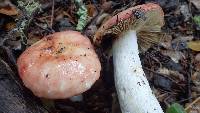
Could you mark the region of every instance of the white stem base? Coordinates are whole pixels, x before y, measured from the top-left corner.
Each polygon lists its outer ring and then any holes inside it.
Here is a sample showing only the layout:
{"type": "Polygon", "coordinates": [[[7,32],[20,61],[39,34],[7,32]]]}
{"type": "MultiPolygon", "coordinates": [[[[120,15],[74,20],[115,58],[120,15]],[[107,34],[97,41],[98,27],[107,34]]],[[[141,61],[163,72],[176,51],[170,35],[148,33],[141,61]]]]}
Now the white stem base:
{"type": "Polygon", "coordinates": [[[152,91],[147,80],[143,71],[139,55],[137,40],[136,32],[134,31],[129,31],[121,37],[116,40],[115,41],[113,45],[113,56],[114,70],[115,84],[122,113],[164,113],[162,109],[152,91]]]}

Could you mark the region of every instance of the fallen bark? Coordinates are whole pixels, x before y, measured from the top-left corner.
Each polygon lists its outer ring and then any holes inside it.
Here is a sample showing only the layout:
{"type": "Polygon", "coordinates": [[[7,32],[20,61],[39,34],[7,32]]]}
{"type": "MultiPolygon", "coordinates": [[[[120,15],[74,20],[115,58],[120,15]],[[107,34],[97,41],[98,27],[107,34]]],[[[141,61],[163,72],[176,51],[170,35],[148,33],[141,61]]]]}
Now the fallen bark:
{"type": "Polygon", "coordinates": [[[18,79],[14,74],[8,64],[1,59],[0,60],[0,98],[0,113],[48,113],[48,112],[42,105],[36,97],[35,97],[23,87],[18,79]]]}

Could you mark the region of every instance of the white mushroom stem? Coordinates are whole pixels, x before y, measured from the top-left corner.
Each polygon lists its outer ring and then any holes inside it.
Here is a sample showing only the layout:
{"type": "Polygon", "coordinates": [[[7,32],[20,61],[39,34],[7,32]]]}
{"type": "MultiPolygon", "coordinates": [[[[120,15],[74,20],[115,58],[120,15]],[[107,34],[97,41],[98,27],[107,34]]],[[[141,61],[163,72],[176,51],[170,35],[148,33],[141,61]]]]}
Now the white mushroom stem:
{"type": "Polygon", "coordinates": [[[140,61],[138,48],[136,32],[132,30],[123,34],[116,40],[115,41],[113,45],[113,54],[114,72],[115,84],[121,109],[122,113],[164,113],[158,101],[153,93],[145,76],[145,74],[142,68],[141,61],[140,61]]]}

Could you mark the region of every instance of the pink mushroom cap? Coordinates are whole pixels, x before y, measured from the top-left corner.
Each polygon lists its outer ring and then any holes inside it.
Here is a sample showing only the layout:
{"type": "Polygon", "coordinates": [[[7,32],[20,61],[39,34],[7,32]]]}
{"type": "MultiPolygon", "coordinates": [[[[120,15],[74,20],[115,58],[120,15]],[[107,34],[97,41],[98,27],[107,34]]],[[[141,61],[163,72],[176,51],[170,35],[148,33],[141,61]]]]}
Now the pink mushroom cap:
{"type": "Polygon", "coordinates": [[[19,74],[25,86],[31,90],[36,96],[41,97],[52,99],[59,99],[68,98],[72,96],[77,95],[84,92],[89,89],[95,82],[99,78],[100,74],[101,67],[100,62],[97,56],[89,39],[85,37],[78,32],[74,31],[66,31],[64,32],[58,32],[51,35],[45,36],[45,37],[28,48],[21,54],[17,61],[18,69],[19,74]]]}

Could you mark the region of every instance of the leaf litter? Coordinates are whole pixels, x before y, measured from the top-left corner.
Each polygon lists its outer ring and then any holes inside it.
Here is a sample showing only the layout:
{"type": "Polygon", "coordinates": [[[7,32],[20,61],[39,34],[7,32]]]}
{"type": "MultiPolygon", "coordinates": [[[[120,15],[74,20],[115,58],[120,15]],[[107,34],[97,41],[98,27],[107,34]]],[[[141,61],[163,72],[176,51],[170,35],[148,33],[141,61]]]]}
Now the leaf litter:
{"type": "MultiPolygon", "coordinates": [[[[161,40],[159,44],[151,46],[145,53],[141,53],[142,64],[152,88],[163,108],[165,110],[169,104],[176,102],[180,104],[190,113],[198,113],[200,108],[199,100],[200,92],[200,56],[199,49],[200,45],[199,41],[200,37],[199,32],[198,16],[200,11],[198,0],[183,0],[179,1],[167,0],[135,0],[131,1],[127,0],[117,0],[113,1],[99,0],[87,0],[83,1],[84,7],[83,13],[77,13],[81,7],[78,7],[73,0],[53,0],[54,2],[47,0],[42,1],[42,0],[37,1],[41,10],[30,15],[23,14],[23,7],[19,7],[16,2],[6,0],[2,0],[6,2],[0,4],[0,30],[1,34],[0,43],[0,57],[11,66],[13,70],[16,74],[16,62],[14,62],[25,48],[31,45],[44,36],[55,32],[67,30],[75,30],[80,20],[81,15],[87,13],[87,17],[82,18],[83,21],[78,29],[85,35],[92,39],[96,31],[100,26],[103,23],[114,14],[131,6],[151,2],[155,2],[161,5],[165,13],[165,25],[162,29],[164,33],[166,33],[165,39],[161,40]],[[24,22],[23,35],[22,32],[18,32],[12,33],[13,29],[19,29],[24,22]],[[27,18],[30,20],[27,23],[27,18]],[[24,40],[26,44],[22,43],[24,40]],[[23,36],[27,37],[22,39],[23,36]]],[[[108,55],[110,50],[103,50],[104,47],[96,49],[96,50],[102,63],[103,68],[101,77],[89,91],[83,93],[82,101],[74,102],[67,99],[65,100],[55,100],[53,107],[49,109],[50,112],[65,113],[63,112],[78,113],[116,113],[119,109],[119,103],[118,103],[113,79],[112,56],[108,55]]]]}

